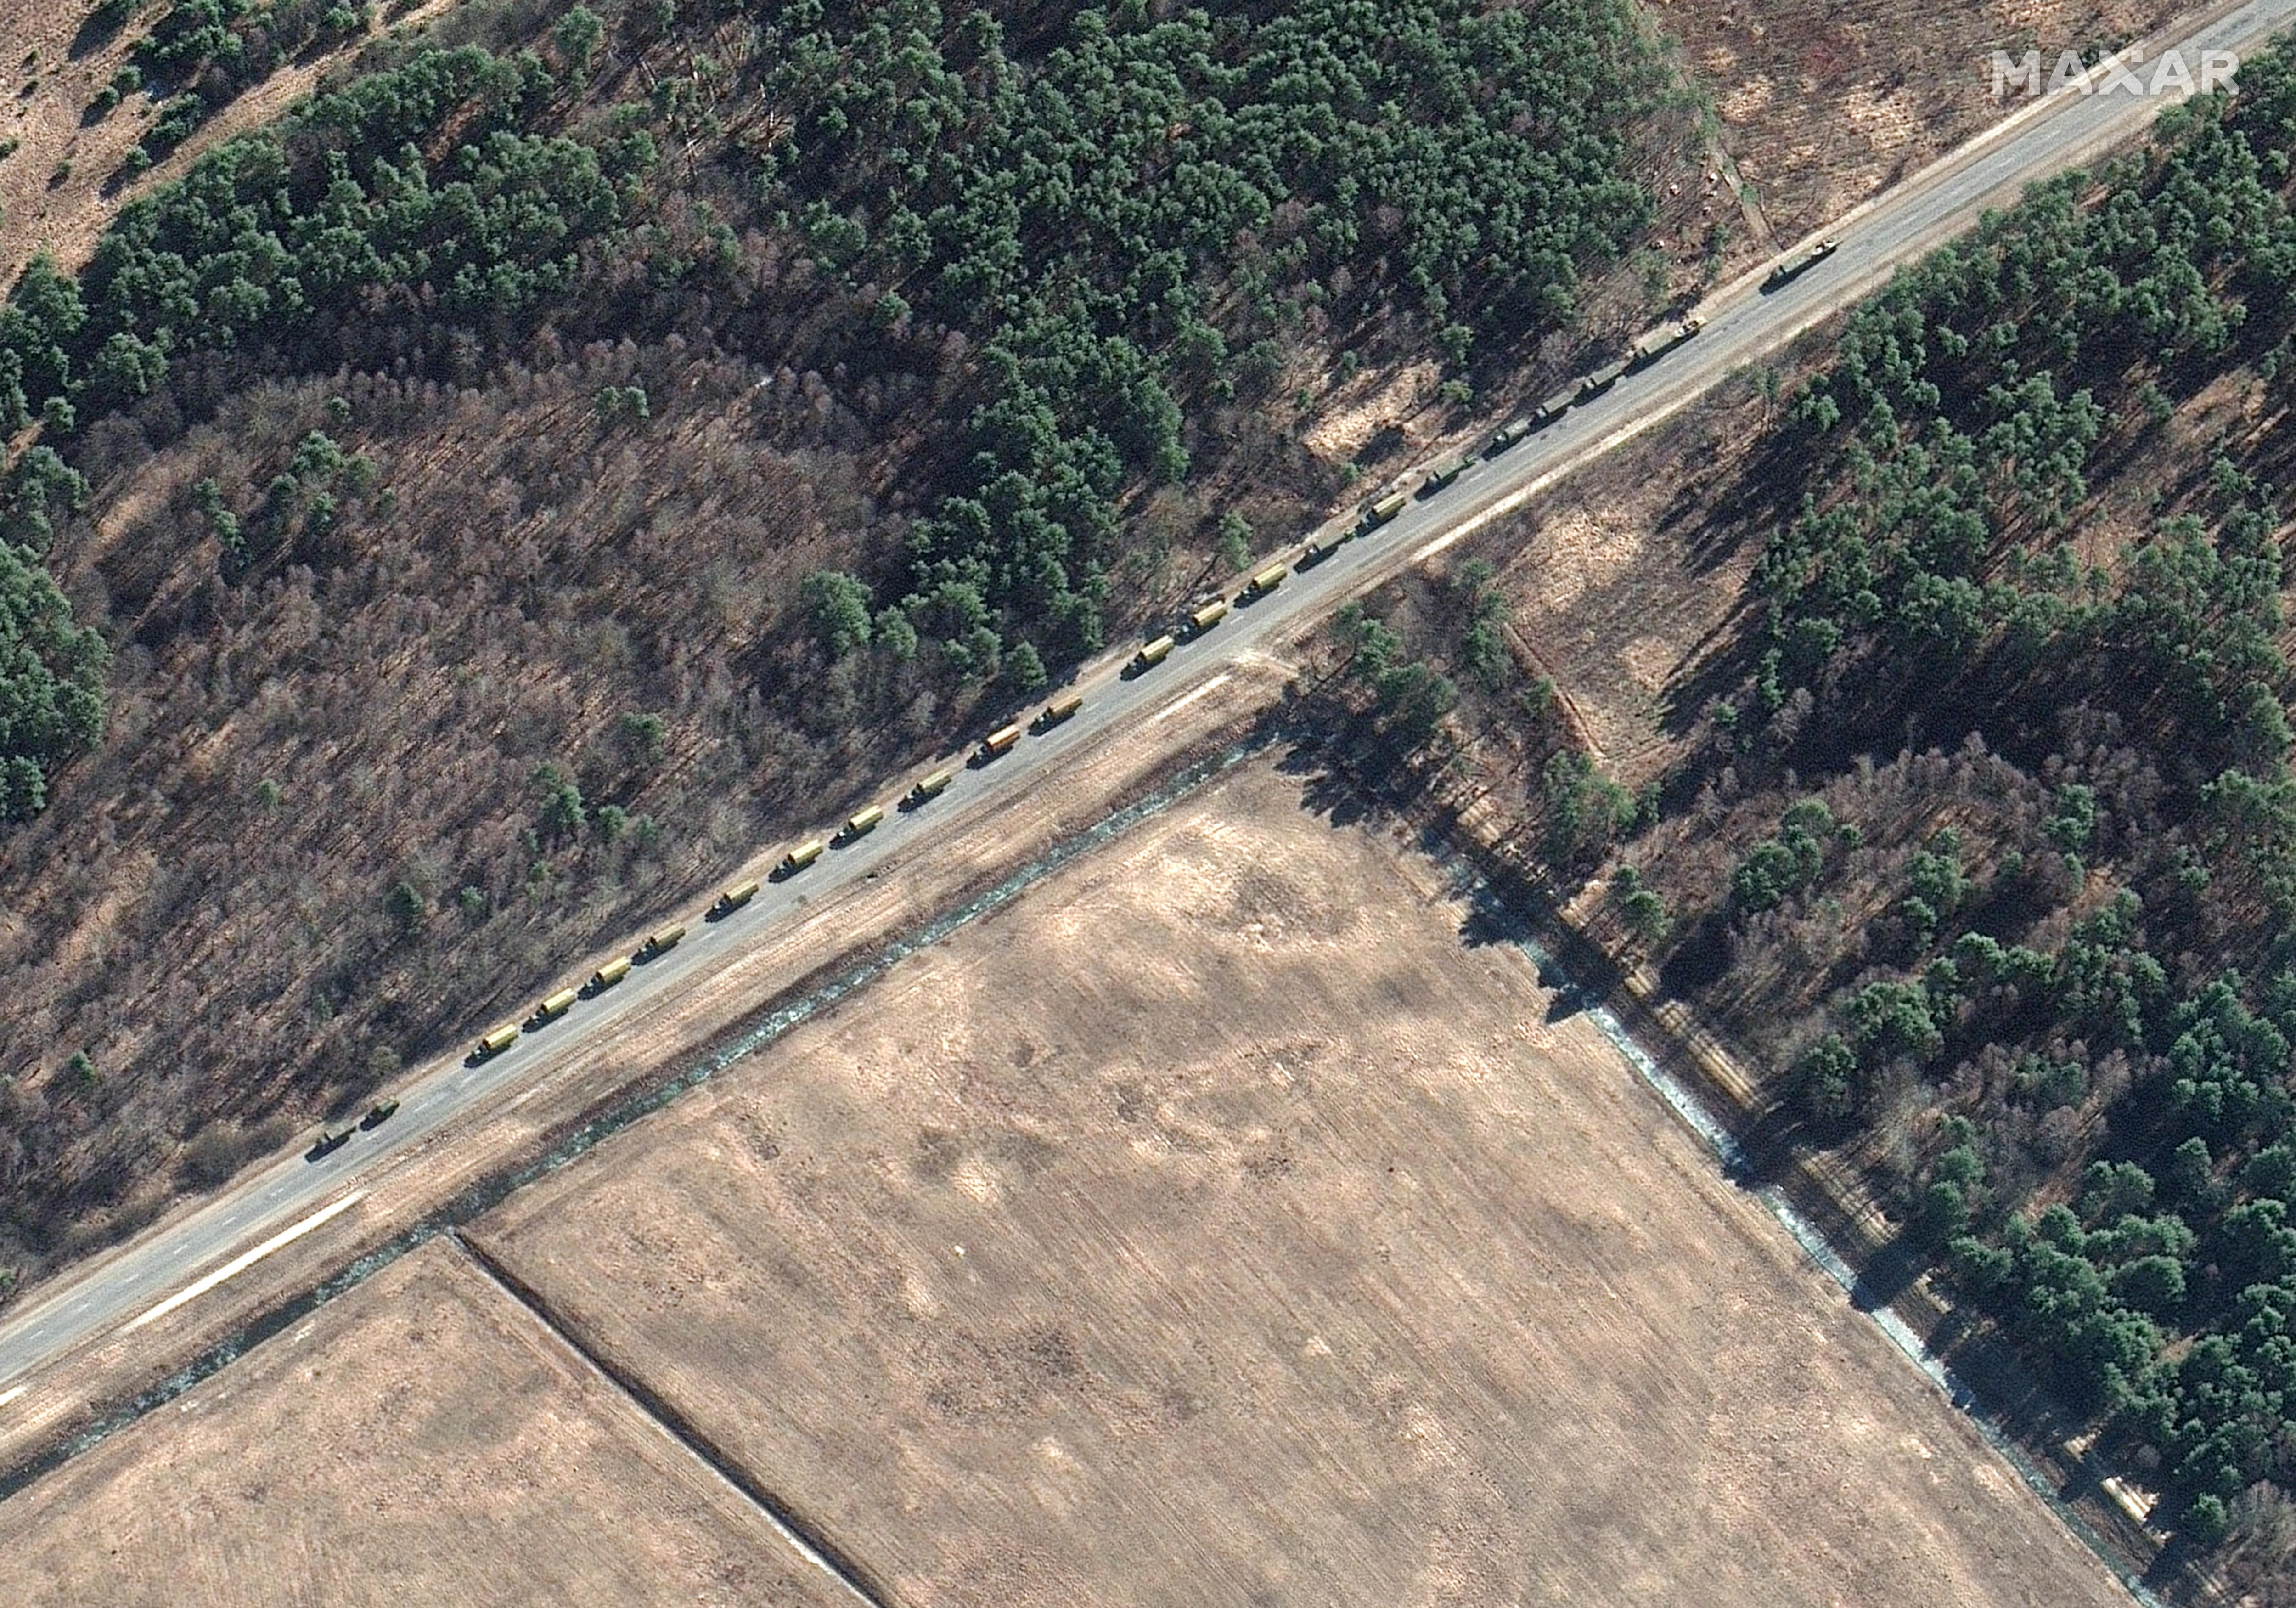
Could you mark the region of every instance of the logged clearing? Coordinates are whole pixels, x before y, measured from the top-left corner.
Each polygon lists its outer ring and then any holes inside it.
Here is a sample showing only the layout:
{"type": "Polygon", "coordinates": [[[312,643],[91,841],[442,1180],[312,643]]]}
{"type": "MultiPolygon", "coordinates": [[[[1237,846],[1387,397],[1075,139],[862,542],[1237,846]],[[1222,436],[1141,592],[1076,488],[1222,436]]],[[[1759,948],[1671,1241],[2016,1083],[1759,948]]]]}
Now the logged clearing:
{"type": "Polygon", "coordinates": [[[642,1381],[899,1604],[1403,1604],[1549,1602],[1743,1606],[2124,1603],[2104,1571],[1652,1099],[1587,1021],[1559,1005],[1516,948],[1476,941],[1468,907],[1325,783],[1254,763],[896,972],[884,982],[500,1208],[475,1235],[611,1366],[642,1381]]]}
{"type": "MultiPolygon", "coordinates": [[[[1890,0],[1651,0],[1648,9],[1660,29],[1677,41],[1682,62],[1712,102],[1724,149],[1744,188],[1744,226],[1784,246],[1905,177],[2029,103],[2021,91],[1996,97],[1993,53],[2040,51],[2046,74],[2062,53],[2118,48],[2199,7],[2165,0],[1948,0],[1942,4],[1913,6],[1890,0]]],[[[1718,164],[1708,170],[1717,217],[1730,218],[1730,187],[1718,164]]]]}
{"type": "Polygon", "coordinates": [[[384,1608],[578,1604],[825,1606],[852,1600],[777,1534],[759,1513],[668,1438],[445,1242],[438,1242],[0,1507],[0,1544],[12,1603],[20,1608],[229,1608],[292,1602],[384,1608]]]}

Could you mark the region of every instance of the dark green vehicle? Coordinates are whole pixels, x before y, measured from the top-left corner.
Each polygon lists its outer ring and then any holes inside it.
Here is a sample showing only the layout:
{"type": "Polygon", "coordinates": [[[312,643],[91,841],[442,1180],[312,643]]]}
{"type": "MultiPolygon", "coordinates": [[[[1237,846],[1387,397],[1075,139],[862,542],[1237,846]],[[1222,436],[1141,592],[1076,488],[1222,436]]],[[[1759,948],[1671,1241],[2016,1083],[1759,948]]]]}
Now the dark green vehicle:
{"type": "Polygon", "coordinates": [[[399,1107],[399,1101],[394,1097],[377,1102],[372,1105],[361,1120],[359,1125],[362,1129],[372,1130],[390,1119],[399,1107]]]}

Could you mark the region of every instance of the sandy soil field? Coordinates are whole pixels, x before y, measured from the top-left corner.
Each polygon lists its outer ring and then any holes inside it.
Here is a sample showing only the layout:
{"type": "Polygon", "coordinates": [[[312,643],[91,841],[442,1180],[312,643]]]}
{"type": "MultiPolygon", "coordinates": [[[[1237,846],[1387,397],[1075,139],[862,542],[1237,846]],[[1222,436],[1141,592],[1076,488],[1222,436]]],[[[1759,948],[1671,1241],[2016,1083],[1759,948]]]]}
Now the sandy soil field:
{"type": "Polygon", "coordinates": [[[0,1543],[10,1601],[25,1608],[170,1608],[284,1603],[392,1608],[525,1604],[770,1604],[815,1608],[851,1600],[738,1496],[444,1241],[403,1260],[314,1319],[0,1507],[0,1543]]]}
{"type": "Polygon", "coordinates": [[[2122,1604],[2121,1593],[1979,1439],[1678,1128],[1583,1018],[1557,1005],[1517,949],[1474,941],[1466,907],[1377,833],[1301,806],[1318,786],[1267,763],[1248,767],[898,971],[876,989],[503,1206],[474,1235],[613,1369],[640,1380],[898,1604],[1429,1604],[1559,1602],[1778,1608],[1794,1604],[2122,1604]]]}

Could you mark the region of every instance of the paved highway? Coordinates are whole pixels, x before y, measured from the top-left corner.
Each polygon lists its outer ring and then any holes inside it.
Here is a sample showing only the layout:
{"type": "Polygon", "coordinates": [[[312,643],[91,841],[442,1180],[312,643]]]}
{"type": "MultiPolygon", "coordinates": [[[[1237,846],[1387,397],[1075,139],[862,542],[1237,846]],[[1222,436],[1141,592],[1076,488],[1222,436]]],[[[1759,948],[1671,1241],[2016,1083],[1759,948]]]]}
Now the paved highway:
{"type": "MultiPolygon", "coordinates": [[[[1708,299],[1699,336],[1495,459],[1471,465],[1459,480],[1310,570],[1300,570],[1144,675],[1123,676],[1131,644],[1086,669],[1074,685],[1086,698],[1081,712],[989,764],[960,768],[946,794],[911,813],[890,808],[906,779],[888,787],[884,824],[718,922],[704,923],[701,908],[660,913],[690,926],[683,943],[477,1068],[450,1059],[423,1070],[405,1087],[396,1117],[316,1161],[296,1156],[258,1169],[199,1210],[166,1222],[31,1300],[0,1328],[0,1413],[38,1385],[34,1371],[81,1342],[196,1299],[286,1234],[325,1231],[316,1214],[341,1209],[366,1178],[425,1136],[466,1112],[514,1102],[562,1063],[572,1048],[610,1038],[639,1007],[690,981],[825,892],[871,874],[955,816],[972,814],[1041,782],[1068,756],[1112,729],[1138,724],[1203,688],[1240,656],[1280,644],[1349,597],[1517,506],[1552,480],[1676,411],[1729,373],[1764,357],[2042,177],[2083,163],[2138,131],[2169,99],[2068,90],[2024,110],[1950,157],[1834,224],[1840,250],[1775,292],[1761,290],[1759,270],[1708,299]]],[[[2173,43],[2197,73],[2202,50],[2251,50],[2296,20],[2296,0],[2221,6],[2144,51],[2150,63],[2173,43]]]]}

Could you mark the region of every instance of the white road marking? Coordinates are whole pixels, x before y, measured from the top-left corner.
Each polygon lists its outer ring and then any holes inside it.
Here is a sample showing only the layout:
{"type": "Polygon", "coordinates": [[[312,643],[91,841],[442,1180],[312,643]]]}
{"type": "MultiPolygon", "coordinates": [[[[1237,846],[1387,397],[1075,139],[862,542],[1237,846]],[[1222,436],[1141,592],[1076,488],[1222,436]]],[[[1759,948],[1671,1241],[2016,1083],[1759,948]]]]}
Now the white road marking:
{"type": "Polygon", "coordinates": [[[0,1391],[0,1407],[4,1407],[13,1402],[26,1394],[29,1389],[29,1385],[19,1385],[4,1391],[0,1391]]]}
{"type": "Polygon", "coordinates": [[[246,1269],[253,1264],[330,1221],[363,1198],[364,1191],[353,1193],[311,1215],[167,1299],[126,1325],[121,1333],[131,1333],[163,1317],[246,1269]]]}
{"type": "Polygon", "coordinates": [[[1153,724],[1177,713],[1190,704],[1210,693],[1230,679],[1230,673],[1224,671],[1219,673],[1150,717],[1148,724],[1153,724]]]}

